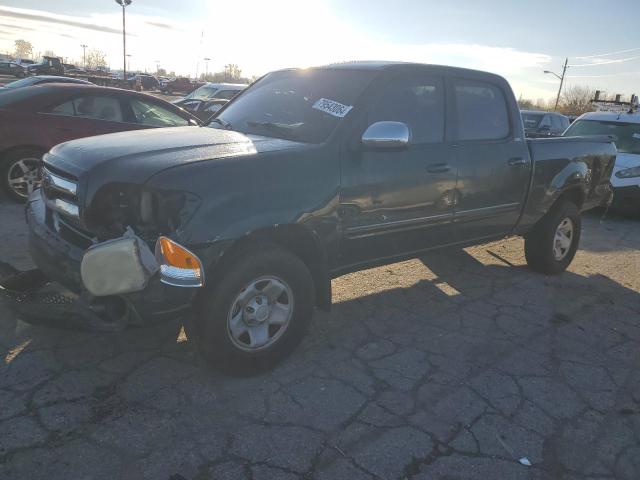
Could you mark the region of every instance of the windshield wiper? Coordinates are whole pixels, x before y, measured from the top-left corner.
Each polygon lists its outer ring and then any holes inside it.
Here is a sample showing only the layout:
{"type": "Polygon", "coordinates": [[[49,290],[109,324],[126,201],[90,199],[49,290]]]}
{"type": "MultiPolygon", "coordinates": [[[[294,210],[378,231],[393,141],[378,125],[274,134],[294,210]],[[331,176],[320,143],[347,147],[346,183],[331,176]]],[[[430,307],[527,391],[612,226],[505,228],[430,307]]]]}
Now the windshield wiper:
{"type": "Polygon", "coordinates": [[[300,122],[292,124],[279,123],[275,122],[267,122],[253,121],[249,120],[245,122],[247,126],[254,127],[261,127],[267,130],[282,132],[286,132],[286,134],[295,136],[297,129],[304,125],[304,123],[300,122]]]}
{"type": "Polygon", "coordinates": [[[227,122],[225,122],[219,118],[212,118],[214,119],[210,119],[209,122],[210,123],[214,122],[220,124],[223,128],[228,130],[231,129],[231,124],[227,122]]]}

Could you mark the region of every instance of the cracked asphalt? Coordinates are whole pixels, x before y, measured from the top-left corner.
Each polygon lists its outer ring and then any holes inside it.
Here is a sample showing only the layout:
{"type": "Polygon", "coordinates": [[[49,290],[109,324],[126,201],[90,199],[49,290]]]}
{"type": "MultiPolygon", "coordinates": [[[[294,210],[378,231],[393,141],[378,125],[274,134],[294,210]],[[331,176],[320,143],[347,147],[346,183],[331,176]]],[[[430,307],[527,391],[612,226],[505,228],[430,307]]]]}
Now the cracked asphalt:
{"type": "MultiPolygon", "coordinates": [[[[549,278],[526,269],[521,239],[511,239],[346,275],[334,281],[333,312],[316,313],[308,337],[292,356],[270,373],[250,378],[228,378],[207,369],[181,333],[177,322],[115,334],[91,334],[26,325],[0,306],[0,478],[13,479],[297,479],[640,479],[640,220],[609,217],[602,224],[594,214],[585,216],[581,249],[567,273],[549,278]],[[525,456],[532,466],[518,463],[525,456]]],[[[21,206],[0,202],[0,261],[28,268],[21,206]]]]}

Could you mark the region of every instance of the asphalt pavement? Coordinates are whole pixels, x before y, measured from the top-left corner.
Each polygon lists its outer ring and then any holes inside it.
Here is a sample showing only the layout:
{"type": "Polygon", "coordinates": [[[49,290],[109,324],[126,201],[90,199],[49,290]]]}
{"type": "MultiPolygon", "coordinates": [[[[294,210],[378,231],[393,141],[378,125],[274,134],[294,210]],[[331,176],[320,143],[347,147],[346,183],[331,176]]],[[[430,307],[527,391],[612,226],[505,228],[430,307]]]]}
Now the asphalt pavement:
{"type": "MultiPolygon", "coordinates": [[[[640,479],[640,241],[640,220],[609,217],[601,224],[597,215],[586,215],[580,252],[567,272],[554,278],[533,273],[524,265],[522,240],[516,238],[390,265],[344,276],[333,281],[333,312],[316,314],[308,337],[289,359],[267,374],[250,378],[228,378],[207,368],[181,332],[178,320],[153,328],[129,330],[116,334],[97,334],[30,326],[0,308],[0,478],[13,479],[280,479],[640,479]]],[[[30,267],[21,205],[0,202],[0,260],[21,268],[30,267]]]]}

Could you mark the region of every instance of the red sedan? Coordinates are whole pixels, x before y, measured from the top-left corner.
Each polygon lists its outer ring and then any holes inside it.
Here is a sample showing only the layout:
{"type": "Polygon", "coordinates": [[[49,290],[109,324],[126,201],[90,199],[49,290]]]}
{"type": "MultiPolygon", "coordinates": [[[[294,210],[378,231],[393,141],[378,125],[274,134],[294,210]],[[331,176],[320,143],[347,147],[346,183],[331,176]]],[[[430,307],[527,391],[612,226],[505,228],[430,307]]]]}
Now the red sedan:
{"type": "Polygon", "coordinates": [[[40,167],[42,155],[57,144],[78,138],[123,131],[159,127],[198,125],[198,120],[182,109],[155,97],[131,91],[87,85],[65,84],[46,84],[46,85],[4,90],[0,91],[0,170],[2,186],[12,198],[23,200],[40,185],[40,167]]]}

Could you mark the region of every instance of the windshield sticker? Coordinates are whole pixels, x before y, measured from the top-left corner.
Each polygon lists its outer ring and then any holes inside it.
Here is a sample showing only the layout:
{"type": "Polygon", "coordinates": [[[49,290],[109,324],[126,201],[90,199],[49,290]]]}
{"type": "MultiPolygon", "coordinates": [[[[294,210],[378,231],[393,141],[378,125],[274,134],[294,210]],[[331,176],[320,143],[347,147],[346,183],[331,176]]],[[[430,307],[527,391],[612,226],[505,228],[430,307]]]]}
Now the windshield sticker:
{"type": "Polygon", "coordinates": [[[640,139],[640,133],[634,133],[633,136],[633,138],[638,139],[640,139]]]}
{"type": "Polygon", "coordinates": [[[320,98],[313,104],[312,108],[316,109],[339,118],[342,118],[354,107],[350,106],[344,105],[338,102],[328,99],[324,98],[320,98]]]}

